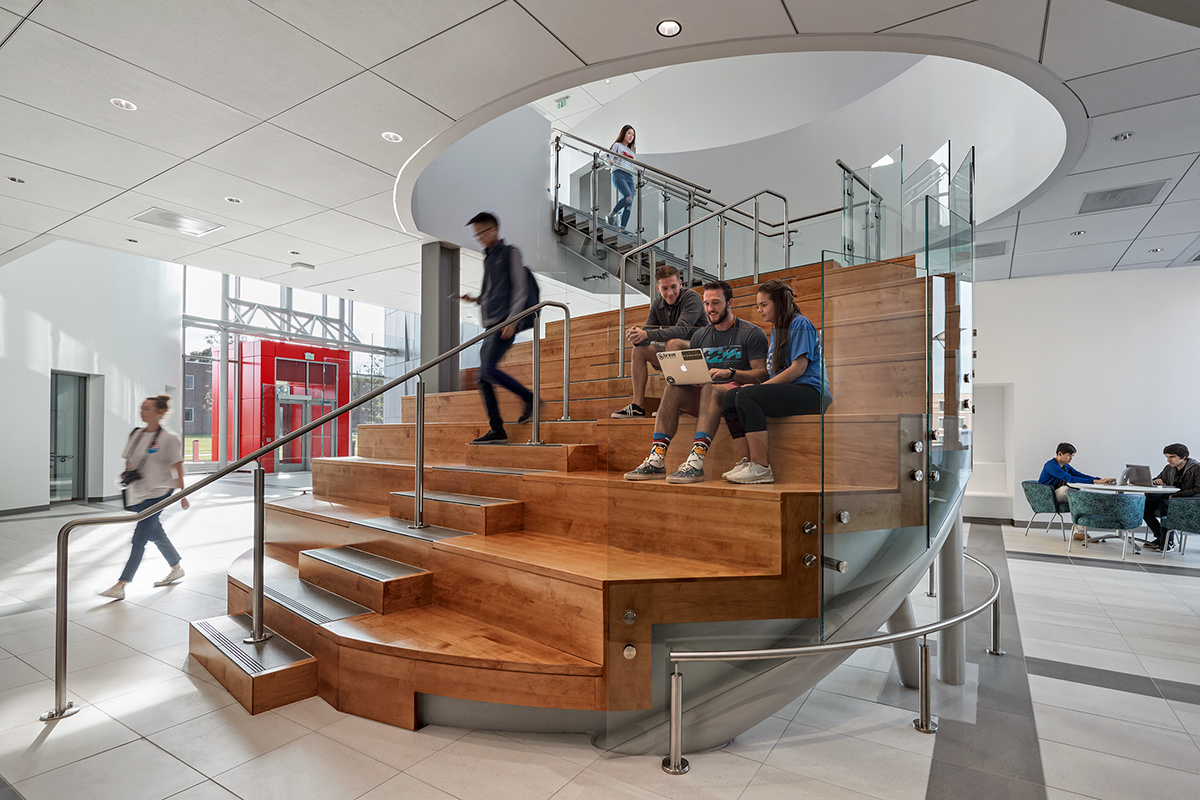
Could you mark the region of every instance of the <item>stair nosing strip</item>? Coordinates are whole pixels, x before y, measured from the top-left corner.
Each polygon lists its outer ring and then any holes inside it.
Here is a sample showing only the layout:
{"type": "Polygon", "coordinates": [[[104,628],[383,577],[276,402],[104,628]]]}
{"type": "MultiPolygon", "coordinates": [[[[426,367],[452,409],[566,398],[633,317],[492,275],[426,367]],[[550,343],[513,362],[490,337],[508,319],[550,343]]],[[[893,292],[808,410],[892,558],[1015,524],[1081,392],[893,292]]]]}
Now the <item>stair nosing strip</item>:
{"type": "Polygon", "coordinates": [[[193,623],[210,642],[234,661],[238,663],[245,672],[250,675],[261,674],[267,670],[264,665],[240,647],[230,638],[216,629],[207,619],[193,623]]]}
{"type": "Polygon", "coordinates": [[[308,556],[369,579],[379,582],[408,576],[393,576],[371,568],[355,564],[351,561],[330,554],[319,549],[303,551],[308,556]]]}

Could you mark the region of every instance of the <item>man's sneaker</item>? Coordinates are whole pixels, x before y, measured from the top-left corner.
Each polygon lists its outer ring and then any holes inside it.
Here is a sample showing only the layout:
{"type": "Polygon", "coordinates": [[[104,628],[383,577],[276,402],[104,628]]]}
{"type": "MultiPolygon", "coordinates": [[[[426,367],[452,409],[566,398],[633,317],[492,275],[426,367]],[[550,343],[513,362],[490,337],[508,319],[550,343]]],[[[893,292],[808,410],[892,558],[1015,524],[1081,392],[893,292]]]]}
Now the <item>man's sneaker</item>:
{"type": "Polygon", "coordinates": [[[740,484],[758,484],[773,483],[774,479],[773,472],[770,466],[764,466],[752,461],[750,461],[743,469],[728,479],[732,482],[740,484]]]}
{"type": "Polygon", "coordinates": [[[702,466],[696,466],[689,458],[673,473],[666,478],[666,482],[670,484],[687,484],[705,481],[705,474],[702,466]]]}
{"type": "Polygon", "coordinates": [[[723,474],[722,477],[727,480],[731,480],[733,475],[737,474],[747,466],[750,462],[748,458],[743,458],[735,464],[733,468],[723,474]]]}
{"type": "Polygon", "coordinates": [[[170,585],[185,576],[183,568],[176,567],[171,569],[169,573],[161,580],[154,583],[154,586],[159,587],[170,585]]]}
{"type": "Polygon", "coordinates": [[[118,582],[106,590],[97,593],[101,596],[121,600],[125,599],[125,584],[121,582],[118,582]]]}
{"type": "Polygon", "coordinates": [[[493,429],[474,440],[470,443],[474,445],[508,443],[508,439],[505,431],[493,429]]]}
{"type": "Polygon", "coordinates": [[[643,408],[632,403],[616,412],[612,412],[611,418],[618,419],[644,418],[646,415],[643,408]]]}
{"type": "Polygon", "coordinates": [[[532,400],[526,402],[523,412],[517,421],[517,424],[524,424],[530,422],[533,417],[533,403],[532,400]]]}
{"type": "Polygon", "coordinates": [[[647,457],[639,467],[625,474],[623,479],[631,481],[638,481],[651,480],[663,477],[665,474],[665,466],[655,466],[652,462],[652,457],[647,457]]]}

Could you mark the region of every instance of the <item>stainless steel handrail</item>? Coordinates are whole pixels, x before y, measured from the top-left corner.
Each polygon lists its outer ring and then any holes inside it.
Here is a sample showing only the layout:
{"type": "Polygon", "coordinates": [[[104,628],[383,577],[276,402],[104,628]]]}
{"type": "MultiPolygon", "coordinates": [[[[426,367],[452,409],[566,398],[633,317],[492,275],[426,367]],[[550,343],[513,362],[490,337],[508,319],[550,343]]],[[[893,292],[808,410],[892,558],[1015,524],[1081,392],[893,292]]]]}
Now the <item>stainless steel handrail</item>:
{"type": "Polygon", "coordinates": [[[992,610],[992,646],[987,651],[994,655],[1004,655],[1000,642],[1000,580],[996,571],[976,557],[963,553],[965,558],[984,568],[992,578],[993,586],[987,600],[974,607],[947,619],[895,633],[840,642],[785,648],[727,651],[670,651],[668,657],[674,667],[671,675],[670,706],[669,754],[662,762],[663,769],[670,774],[682,774],[688,771],[688,762],[682,756],[682,677],[677,666],[682,662],[717,662],[771,660],[823,654],[890,644],[921,637],[921,696],[920,717],[912,723],[918,731],[932,733],[937,729],[929,723],[929,666],[927,636],[963,623],[979,614],[990,606],[992,610]]]}
{"type": "MultiPolygon", "coordinates": [[[[619,155],[620,159],[633,163],[640,167],[666,178],[681,185],[700,192],[709,193],[710,189],[704,186],[680,177],[635,158],[619,155]]],[[[606,153],[614,155],[609,146],[598,144],[557,128],[553,128],[551,133],[570,138],[606,153]]]]}
{"type": "Polygon", "coordinates": [[[875,198],[882,202],[885,199],[875,190],[860,176],[851,168],[838,158],[836,164],[871,193],[875,198]]]}
{"type": "MultiPolygon", "coordinates": [[[[677,229],[623,253],[617,276],[620,284],[619,297],[619,364],[618,377],[626,377],[625,370],[626,274],[626,267],[630,258],[670,238],[716,217],[724,218],[725,212],[737,206],[755,199],[764,194],[773,196],[783,201],[785,220],[788,215],[786,197],[772,190],[764,189],[733,203],[727,204],[689,222],[677,229]]],[[[790,263],[790,239],[785,239],[785,264],[790,263]]],[[[756,263],[753,277],[756,282],[759,274],[756,263]]],[[[719,271],[723,280],[723,263],[719,271]]]]}
{"type": "MultiPolygon", "coordinates": [[[[489,328],[473,338],[413,369],[401,376],[305,425],[138,513],[72,519],[60,528],[57,541],[55,708],[39,717],[47,723],[73,714],[79,709],[66,699],[67,637],[67,595],[70,533],[78,527],[136,522],[153,515],[246,465],[276,450],[303,435],[359,407],[523,318],[548,307],[561,308],[565,315],[563,386],[563,420],[569,420],[570,308],[562,302],[545,300],[489,328]]],[[[252,604],[254,615],[254,641],[262,641],[262,509],[261,464],[255,474],[255,584],[252,604]]],[[[534,386],[533,440],[538,441],[539,386],[534,386]]],[[[418,451],[416,470],[423,470],[423,459],[418,451]]],[[[539,375],[539,364],[534,360],[535,385],[539,375]]],[[[418,496],[415,508],[420,509],[421,500],[418,496]]],[[[535,322],[534,337],[539,335],[538,327],[535,322]]]]}

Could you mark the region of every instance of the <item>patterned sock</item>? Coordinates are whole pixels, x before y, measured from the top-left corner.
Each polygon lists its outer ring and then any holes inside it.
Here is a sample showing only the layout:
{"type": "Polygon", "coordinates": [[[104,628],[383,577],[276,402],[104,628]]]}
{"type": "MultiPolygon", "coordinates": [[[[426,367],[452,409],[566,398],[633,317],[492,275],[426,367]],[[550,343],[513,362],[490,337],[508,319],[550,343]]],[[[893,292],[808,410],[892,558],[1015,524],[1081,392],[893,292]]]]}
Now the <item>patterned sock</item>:
{"type": "Polygon", "coordinates": [[[652,447],[650,458],[651,464],[656,467],[663,467],[665,463],[665,457],[671,441],[671,437],[665,434],[656,432],[653,436],[652,447]]]}
{"type": "Polygon", "coordinates": [[[706,433],[701,431],[697,431],[694,440],[691,451],[688,457],[687,462],[698,469],[702,469],[704,460],[712,440],[712,437],[706,433]]]}

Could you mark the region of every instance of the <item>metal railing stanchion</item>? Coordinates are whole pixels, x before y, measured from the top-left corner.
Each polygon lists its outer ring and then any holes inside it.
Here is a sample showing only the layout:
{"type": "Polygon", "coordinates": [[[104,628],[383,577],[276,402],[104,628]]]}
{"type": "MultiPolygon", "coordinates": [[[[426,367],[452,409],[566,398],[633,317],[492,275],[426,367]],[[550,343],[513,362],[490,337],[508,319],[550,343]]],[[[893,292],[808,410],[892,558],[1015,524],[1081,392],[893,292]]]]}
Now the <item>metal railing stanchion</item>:
{"type": "Polygon", "coordinates": [[[598,200],[598,182],[600,167],[599,153],[593,153],[593,161],[590,185],[591,201],[591,234],[593,253],[594,257],[599,255],[598,214],[599,209],[598,200]]]}
{"type": "Polygon", "coordinates": [[[554,218],[554,227],[555,231],[561,230],[561,222],[562,218],[561,207],[559,196],[561,186],[560,177],[560,152],[562,148],[562,135],[554,137],[554,158],[553,173],[554,179],[553,194],[554,208],[553,212],[554,218]]]}
{"type": "Polygon", "coordinates": [[[563,377],[563,416],[559,419],[562,421],[567,421],[571,419],[569,415],[570,351],[570,319],[569,313],[564,321],[563,377]]]}
{"type": "Polygon", "coordinates": [[[936,565],[937,563],[935,559],[930,565],[929,572],[929,578],[928,589],[926,593],[926,597],[937,598],[937,589],[936,584],[937,576],[936,565]]]}
{"type": "Polygon", "coordinates": [[[687,279],[686,288],[691,288],[693,284],[693,228],[691,224],[693,221],[693,213],[696,203],[695,194],[689,191],[687,209],[688,222],[687,229],[687,252],[686,256],[687,264],[687,279]]]}
{"type": "Polygon", "coordinates": [[[931,718],[931,702],[930,663],[929,648],[926,635],[922,635],[920,646],[920,706],[919,717],[913,720],[913,727],[921,733],[932,734],[937,732],[938,726],[931,718]]]}
{"type": "Polygon", "coordinates": [[[718,280],[724,280],[725,266],[725,216],[722,214],[718,216],[719,243],[718,254],[718,280]]]}
{"type": "MultiPolygon", "coordinates": [[[[530,444],[543,444],[540,434],[540,316],[536,312],[533,316],[534,324],[532,329],[533,333],[532,346],[532,381],[533,385],[532,414],[532,424],[530,444]]],[[[570,354],[564,350],[564,360],[568,360],[570,354]]]]}
{"type": "Polygon", "coordinates": [[[991,610],[991,645],[987,652],[992,655],[997,656],[1004,656],[1007,652],[1002,648],[1001,639],[1001,609],[1000,605],[1001,601],[998,595],[996,599],[993,603],[991,610]]]}
{"type": "Polygon", "coordinates": [[[760,226],[759,201],[756,197],[754,201],[753,226],[753,281],[756,285],[759,279],[760,263],[760,226]]]}
{"type": "MultiPolygon", "coordinates": [[[[626,377],[625,366],[625,349],[626,314],[625,293],[626,285],[626,267],[628,259],[628,253],[621,255],[621,262],[617,275],[619,282],[619,320],[618,333],[619,337],[618,362],[618,373],[617,377],[622,378],[626,377]]],[[[564,359],[568,354],[564,353],[564,359]]]]}
{"type": "Polygon", "coordinates": [[[254,535],[252,605],[252,626],[251,635],[242,640],[247,644],[258,644],[269,639],[272,635],[269,631],[265,631],[263,625],[265,542],[265,472],[259,460],[253,472],[254,494],[254,535]]]}
{"type": "Polygon", "coordinates": [[[678,663],[674,663],[671,676],[670,699],[669,744],[669,754],[662,762],[662,769],[667,773],[673,775],[679,775],[687,773],[689,769],[689,763],[682,755],[682,677],[678,667],[678,663]]]}
{"type": "Polygon", "coordinates": [[[419,376],[416,388],[416,409],[415,432],[414,513],[413,524],[407,527],[411,529],[420,529],[429,526],[423,522],[424,458],[424,428],[426,384],[419,376]]]}

